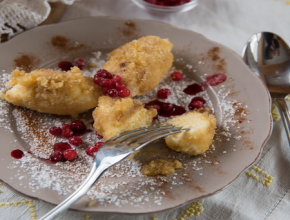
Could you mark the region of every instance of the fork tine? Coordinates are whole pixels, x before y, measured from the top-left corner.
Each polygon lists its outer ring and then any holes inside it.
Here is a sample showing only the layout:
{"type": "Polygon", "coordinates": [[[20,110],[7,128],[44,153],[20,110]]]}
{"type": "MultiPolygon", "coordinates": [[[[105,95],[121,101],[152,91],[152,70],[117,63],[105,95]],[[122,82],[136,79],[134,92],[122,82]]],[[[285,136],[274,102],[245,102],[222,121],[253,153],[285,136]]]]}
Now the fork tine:
{"type": "Polygon", "coordinates": [[[124,138],[138,132],[142,131],[146,130],[145,131],[149,129],[147,128],[155,128],[164,127],[168,125],[159,124],[155,124],[155,125],[148,127],[144,127],[137,129],[133,131],[132,130],[126,131],[117,136],[111,138],[110,141],[120,141],[120,139],[124,138]]]}
{"type": "Polygon", "coordinates": [[[171,132],[180,132],[182,129],[182,127],[172,127],[170,128],[169,128],[157,131],[156,130],[152,130],[149,134],[149,131],[148,133],[141,136],[137,136],[134,140],[131,140],[131,142],[127,144],[129,145],[134,144],[140,144],[143,140],[147,140],[150,139],[155,136],[159,136],[164,134],[168,134],[169,135],[173,133],[171,132]]]}
{"type": "Polygon", "coordinates": [[[117,137],[110,140],[111,141],[117,142],[119,143],[124,141],[125,139],[127,142],[127,139],[133,136],[139,135],[141,134],[145,134],[151,131],[152,130],[154,130],[159,131],[157,130],[168,128],[173,126],[165,125],[167,126],[161,125],[157,125],[159,126],[153,126],[140,128],[136,130],[127,131],[123,133],[122,133],[117,137]]]}
{"type": "Polygon", "coordinates": [[[156,128],[154,127],[147,127],[149,128],[145,131],[140,131],[135,133],[131,133],[130,137],[129,135],[127,136],[123,139],[118,142],[122,144],[127,143],[131,143],[131,141],[133,141],[148,134],[149,133],[155,132],[156,134],[156,132],[166,130],[175,128],[172,126],[164,126],[156,128]]]}
{"type": "Polygon", "coordinates": [[[173,131],[169,132],[164,132],[160,134],[156,134],[152,135],[149,137],[148,136],[144,139],[143,137],[143,141],[139,141],[139,142],[134,144],[139,145],[135,150],[137,150],[154,141],[161,138],[174,134],[181,132],[183,130],[190,130],[188,129],[182,129],[182,128],[178,130],[177,129],[173,131]]]}

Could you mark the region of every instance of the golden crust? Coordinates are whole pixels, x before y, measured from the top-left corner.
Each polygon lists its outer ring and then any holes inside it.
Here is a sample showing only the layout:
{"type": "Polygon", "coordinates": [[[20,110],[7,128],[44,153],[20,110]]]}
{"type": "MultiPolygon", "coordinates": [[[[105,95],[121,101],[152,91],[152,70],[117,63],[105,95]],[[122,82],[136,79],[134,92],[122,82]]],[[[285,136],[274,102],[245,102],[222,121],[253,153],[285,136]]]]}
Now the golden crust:
{"type": "Polygon", "coordinates": [[[172,119],[167,121],[166,123],[172,125],[179,126],[191,129],[188,131],[184,131],[180,133],[168,136],[165,139],[167,146],[173,150],[187,154],[191,156],[201,154],[208,150],[212,142],[215,132],[216,124],[216,120],[213,115],[208,113],[208,111],[201,112],[197,111],[193,111],[183,115],[175,117],[172,119]]]}
{"type": "Polygon", "coordinates": [[[162,39],[158,37],[154,36],[147,36],[133,41],[122,46],[109,53],[108,57],[110,58],[102,68],[105,69],[113,74],[120,75],[127,88],[131,91],[131,95],[133,96],[146,94],[156,88],[160,81],[168,71],[171,67],[173,62],[173,56],[171,52],[170,52],[173,46],[167,39],[162,39]]]}
{"type": "Polygon", "coordinates": [[[77,67],[73,67],[70,71],[65,72],[49,69],[43,69],[35,70],[30,73],[26,73],[17,69],[12,72],[13,77],[8,83],[8,85],[13,87],[4,94],[2,94],[2,98],[15,105],[24,107],[44,113],[48,113],[62,115],[70,115],[74,117],[77,117],[79,113],[84,112],[97,106],[98,99],[101,95],[101,88],[93,82],[92,78],[83,76],[81,71],[77,67]]]}
{"type": "Polygon", "coordinates": [[[161,159],[157,159],[152,161],[148,164],[143,166],[141,171],[143,175],[153,176],[158,175],[172,175],[174,172],[175,174],[175,169],[179,168],[183,168],[182,165],[182,163],[176,160],[174,160],[167,158],[163,158],[161,159]]]}
{"type": "Polygon", "coordinates": [[[157,111],[155,109],[149,110],[145,109],[140,101],[129,98],[111,98],[107,96],[103,96],[99,98],[98,107],[93,111],[94,127],[99,134],[103,136],[103,140],[105,141],[118,134],[125,131],[136,129],[140,127],[144,127],[150,125],[153,119],[157,115],[157,111]]]}

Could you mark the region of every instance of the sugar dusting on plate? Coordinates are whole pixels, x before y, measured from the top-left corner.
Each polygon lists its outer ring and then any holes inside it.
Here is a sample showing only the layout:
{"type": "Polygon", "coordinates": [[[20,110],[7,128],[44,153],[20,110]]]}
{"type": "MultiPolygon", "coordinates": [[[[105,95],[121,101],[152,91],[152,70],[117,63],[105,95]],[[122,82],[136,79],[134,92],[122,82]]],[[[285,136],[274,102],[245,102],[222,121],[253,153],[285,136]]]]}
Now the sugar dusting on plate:
{"type": "MultiPolygon", "coordinates": [[[[141,207],[147,203],[152,203],[157,205],[161,205],[163,199],[168,195],[168,191],[174,187],[179,187],[193,180],[190,173],[195,172],[202,177],[203,173],[203,167],[207,164],[217,165],[221,162],[210,157],[215,151],[216,144],[222,141],[229,141],[232,137],[239,141],[242,136],[232,135],[231,128],[239,129],[236,125],[240,122],[235,116],[237,110],[241,104],[234,100],[230,100],[228,96],[230,92],[223,84],[215,88],[216,93],[222,113],[222,123],[219,127],[214,142],[209,151],[202,155],[197,157],[192,157],[175,152],[170,151],[161,140],[159,144],[164,155],[171,158],[177,159],[183,163],[183,167],[182,172],[178,172],[170,176],[165,176],[149,177],[142,175],[141,168],[144,162],[160,157],[159,152],[150,158],[150,156],[142,160],[142,155],[149,155],[148,150],[145,149],[135,157],[129,160],[125,160],[108,169],[87,194],[91,200],[96,200],[98,204],[114,204],[119,207],[125,204],[131,205],[134,207],[141,207]]],[[[67,116],[60,116],[38,113],[34,111],[19,107],[13,107],[12,116],[9,112],[12,105],[2,100],[0,103],[0,126],[13,132],[10,121],[5,120],[10,117],[14,118],[19,133],[21,137],[29,146],[29,150],[32,154],[25,151],[25,156],[9,165],[11,169],[21,169],[26,172],[25,176],[18,174],[15,177],[20,181],[28,177],[29,181],[29,187],[34,191],[40,189],[49,188],[55,190],[61,195],[67,195],[76,190],[88,175],[93,158],[85,154],[85,149],[90,146],[101,140],[95,134],[94,130],[91,125],[92,119],[91,112],[84,113],[80,117],[87,127],[94,131],[84,134],[81,146],[77,147],[71,146],[77,151],[79,158],[74,161],[59,162],[55,164],[48,164],[38,158],[48,159],[53,151],[53,145],[58,142],[68,142],[67,139],[50,135],[48,131],[50,127],[70,123],[73,119],[67,116]]],[[[135,97],[144,103],[157,99],[156,96],[157,91],[162,88],[168,88],[172,91],[172,95],[167,99],[163,101],[183,106],[188,112],[188,104],[194,96],[187,95],[182,91],[185,87],[195,82],[185,73],[182,81],[176,82],[171,80],[170,74],[177,69],[173,66],[160,83],[156,89],[141,97],[135,97]]],[[[84,76],[93,76],[96,70],[100,69],[105,62],[101,52],[94,52],[89,60],[89,64],[90,68],[84,71],[84,76]]],[[[205,91],[197,94],[206,100],[206,106],[212,109],[214,114],[216,111],[207,91],[205,91]]],[[[3,73],[0,81],[2,88],[7,88],[6,83],[10,79],[10,74],[3,73]]],[[[185,68],[191,73],[197,72],[193,66],[186,65],[185,68]]],[[[164,122],[168,119],[160,117],[160,122],[164,122]]],[[[204,62],[198,62],[198,65],[204,65],[204,62]]],[[[241,116],[246,116],[245,110],[241,116]]],[[[206,74],[200,77],[205,78],[206,74]]]]}

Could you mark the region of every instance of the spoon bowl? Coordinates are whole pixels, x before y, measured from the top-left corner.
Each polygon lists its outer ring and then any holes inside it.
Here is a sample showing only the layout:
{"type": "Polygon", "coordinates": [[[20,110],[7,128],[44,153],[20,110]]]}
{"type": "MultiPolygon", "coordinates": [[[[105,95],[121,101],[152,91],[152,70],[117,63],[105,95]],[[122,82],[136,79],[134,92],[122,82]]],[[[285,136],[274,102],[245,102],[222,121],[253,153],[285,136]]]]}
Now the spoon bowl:
{"type": "Polygon", "coordinates": [[[290,92],[290,49],[287,43],[279,36],[273,33],[269,32],[260,32],[255,34],[249,39],[244,48],[242,55],[244,62],[249,66],[251,70],[257,74],[265,84],[269,91],[273,101],[276,103],[280,110],[286,130],[289,142],[290,142],[290,119],[289,110],[285,100],[290,92]]]}

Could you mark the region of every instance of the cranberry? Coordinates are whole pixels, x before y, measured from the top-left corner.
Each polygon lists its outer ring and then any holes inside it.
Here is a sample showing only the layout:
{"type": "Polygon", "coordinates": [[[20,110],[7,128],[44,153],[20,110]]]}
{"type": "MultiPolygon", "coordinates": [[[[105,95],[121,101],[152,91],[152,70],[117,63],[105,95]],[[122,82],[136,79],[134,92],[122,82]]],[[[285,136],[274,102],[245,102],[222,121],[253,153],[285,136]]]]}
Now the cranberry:
{"type": "Polygon", "coordinates": [[[223,82],[227,79],[226,75],[218,73],[207,77],[206,76],[206,81],[208,85],[213,86],[219,85],[219,84],[223,82]]]}
{"type": "Polygon", "coordinates": [[[102,90],[104,94],[107,94],[108,92],[108,88],[107,87],[103,87],[102,90]]]}
{"type": "Polygon", "coordinates": [[[107,93],[109,97],[115,97],[119,96],[119,92],[115,89],[109,89],[107,93]]]}
{"type": "Polygon", "coordinates": [[[60,63],[59,61],[58,67],[63,71],[69,71],[73,65],[70,61],[61,61],[60,63]]]}
{"type": "Polygon", "coordinates": [[[73,136],[73,131],[69,129],[64,130],[62,132],[62,136],[66,138],[69,138],[73,136]]]}
{"type": "Polygon", "coordinates": [[[62,126],[62,130],[71,129],[71,125],[69,124],[63,124],[62,126]]]}
{"type": "Polygon", "coordinates": [[[102,136],[97,132],[94,134],[99,138],[103,138],[103,136],[102,136]]]}
{"type": "Polygon", "coordinates": [[[72,148],[68,143],[61,142],[54,145],[54,151],[57,152],[57,151],[62,152],[69,149],[73,149],[72,148]]]}
{"type": "Polygon", "coordinates": [[[99,148],[105,143],[103,142],[97,142],[94,146],[98,148],[99,148]]]}
{"type": "Polygon", "coordinates": [[[116,75],[113,77],[113,81],[116,82],[121,82],[121,76],[117,75],[116,75]]]}
{"type": "Polygon", "coordinates": [[[119,92],[119,96],[123,98],[130,96],[130,90],[125,88],[125,89],[120,90],[119,92]]]}
{"type": "Polygon", "coordinates": [[[171,91],[169,89],[165,88],[164,89],[160,89],[157,93],[157,97],[160,99],[166,99],[171,95],[171,91]]]}
{"type": "Polygon", "coordinates": [[[84,59],[82,58],[77,58],[75,61],[76,66],[81,70],[85,67],[84,59]]]}
{"type": "Polygon", "coordinates": [[[98,85],[101,85],[103,81],[103,78],[101,77],[99,77],[95,75],[94,79],[94,83],[98,85]]]}
{"type": "Polygon", "coordinates": [[[115,84],[113,80],[109,79],[106,79],[105,81],[104,79],[103,86],[109,88],[113,88],[115,84]]]}
{"type": "Polygon", "coordinates": [[[86,150],[86,154],[90,156],[94,157],[96,152],[97,152],[99,148],[95,146],[89,146],[86,150]]]}
{"type": "Polygon", "coordinates": [[[67,160],[71,161],[77,158],[78,156],[76,151],[71,149],[67,149],[69,150],[65,150],[63,153],[63,158],[67,160]]]}
{"type": "Polygon", "coordinates": [[[53,127],[49,129],[49,133],[55,136],[61,136],[62,134],[62,129],[59,127],[53,127]]]}
{"type": "Polygon", "coordinates": [[[62,152],[59,151],[55,151],[57,152],[53,152],[55,153],[51,155],[50,158],[51,160],[56,162],[62,160],[63,157],[62,152]]]}
{"type": "Polygon", "coordinates": [[[205,104],[201,101],[195,101],[191,103],[191,105],[193,108],[197,108],[198,109],[204,106],[202,105],[205,104]]]}
{"type": "Polygon", "coordinates": [[[116,89],[119,91],[126,88],[126,85],[122,82],[116,82],[116,89]]]}
{"type": "Polygon", "coordinates": [[[15,158],[16,159],[20,159],[24,156],[24,152],[21,150],[19,149],[15,149],[17,150],[13,150],[11,153],[11,156],[15,158]]]}
{"type": "Polygon", "coordinates": [[[111,72],[110,74],[107,70],[103,69],[101,69],[97,71],[97,76],[100,77],[108,79],[112,79],[113,78],[111,72]]]}
{"type": "Polygon", "coordinates": [[[77,131],[86,129],[86,127],[84,123],[82,121],[78,120],[74,120],[71,124],[71,129],[77,131]]]}
{"type": "Polygon", "coordinates": [[[154,105],[153,108],[154,108],[158,111],[160,111],[161,107],[158,105],[154,105]]]}
{"type": "Polygon", "coordinates": [[[173,111],[174,109],[173,105],[170,103],[163,103],[161,108],[162,108],[163,111],[168,113],[173,111]]]}
{"type": "Polygon", "coordinates": [[[82,143],[82,138],[81,138],[77,136],[73,136],[75,137],[71,137],[69,140],[69,143],[73,145],[78,146],[82,143]]]}
{"type": "Polygon", "coordinates": [[[174,73],[170,73],[172,74],[170,75],[173,81],[179,81],[183,79],[183,75],[179,72],[172,72],[174,73]]]}

